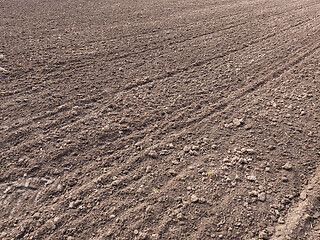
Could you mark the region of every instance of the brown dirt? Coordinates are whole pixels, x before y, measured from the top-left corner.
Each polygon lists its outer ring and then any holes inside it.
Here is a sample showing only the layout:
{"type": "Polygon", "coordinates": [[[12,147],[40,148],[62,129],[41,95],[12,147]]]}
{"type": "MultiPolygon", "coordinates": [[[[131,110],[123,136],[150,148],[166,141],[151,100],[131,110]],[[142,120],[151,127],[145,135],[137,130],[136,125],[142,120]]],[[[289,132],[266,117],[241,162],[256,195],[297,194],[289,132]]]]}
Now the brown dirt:
{"type": "Polygon", "coordinates": [[[188,0],[140,0],[136,1],[70,0],[0,0],[0,149],[0,239],[260,239],[320,239],[320,193],[319,189],[320,161],[320,2],[316,0],[238,0],[202,1],[188,0]]]}

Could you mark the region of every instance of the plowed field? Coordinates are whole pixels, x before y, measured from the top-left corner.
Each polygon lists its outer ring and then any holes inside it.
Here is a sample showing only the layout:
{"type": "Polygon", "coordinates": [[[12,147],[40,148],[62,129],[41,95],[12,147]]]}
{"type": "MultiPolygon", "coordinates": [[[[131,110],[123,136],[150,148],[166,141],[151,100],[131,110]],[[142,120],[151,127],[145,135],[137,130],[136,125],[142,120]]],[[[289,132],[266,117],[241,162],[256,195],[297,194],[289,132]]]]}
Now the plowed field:
{"type": "Polygon", "coordinates": [[[0,239],[192,239],[285,239],[320,239],[320,0],[171,0],[120,0],[0,0],[0,239]]]}

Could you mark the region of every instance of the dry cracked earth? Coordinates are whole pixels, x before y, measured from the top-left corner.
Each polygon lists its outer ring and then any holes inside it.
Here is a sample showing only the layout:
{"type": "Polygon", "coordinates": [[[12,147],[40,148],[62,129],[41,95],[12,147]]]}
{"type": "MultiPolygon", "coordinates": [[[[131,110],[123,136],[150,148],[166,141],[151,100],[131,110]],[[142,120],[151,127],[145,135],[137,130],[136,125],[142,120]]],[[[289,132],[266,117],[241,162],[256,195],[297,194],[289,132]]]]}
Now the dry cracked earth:
{"type": "Polygon", "coordinates": [[[315,240],[320,238],[320,0],[139,0],[135,1],[121,0],[0,0],[0,239],[97,239],[232,239],[315,240]]]}

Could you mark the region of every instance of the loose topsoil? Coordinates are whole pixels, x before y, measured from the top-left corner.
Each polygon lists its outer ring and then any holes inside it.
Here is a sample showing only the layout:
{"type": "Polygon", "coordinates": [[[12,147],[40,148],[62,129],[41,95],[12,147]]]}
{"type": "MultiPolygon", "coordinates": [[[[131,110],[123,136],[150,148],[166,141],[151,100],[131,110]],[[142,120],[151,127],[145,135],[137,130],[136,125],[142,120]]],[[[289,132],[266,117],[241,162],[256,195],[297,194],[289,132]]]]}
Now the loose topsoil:
{"type": "Polygon", "coordinates": [[[309,239],[320,239],[320,2],[316,0],[171,0],[139,0],[135,1],[95,0],[0,0],[0,239],[196,239],[309,239]]]}

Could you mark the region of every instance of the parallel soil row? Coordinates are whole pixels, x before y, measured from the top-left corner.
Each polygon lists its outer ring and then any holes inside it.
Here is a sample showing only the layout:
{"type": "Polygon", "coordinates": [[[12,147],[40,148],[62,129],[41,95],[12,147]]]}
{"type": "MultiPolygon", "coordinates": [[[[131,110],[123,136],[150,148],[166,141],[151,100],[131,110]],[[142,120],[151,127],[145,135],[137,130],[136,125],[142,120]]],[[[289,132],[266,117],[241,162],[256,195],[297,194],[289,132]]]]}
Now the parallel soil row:
{"type": "Polygon", "coordinates": [[[267,0],[183,1],[116,1],[108,0],[76,1],[0,0],[0,36],[0,149],[0,239],[281,239],[316,239],[319,235],[319,190],[317,186],[319,171],[320,64],[320,2],[312,0],[294,1],[267,0]]]}

